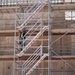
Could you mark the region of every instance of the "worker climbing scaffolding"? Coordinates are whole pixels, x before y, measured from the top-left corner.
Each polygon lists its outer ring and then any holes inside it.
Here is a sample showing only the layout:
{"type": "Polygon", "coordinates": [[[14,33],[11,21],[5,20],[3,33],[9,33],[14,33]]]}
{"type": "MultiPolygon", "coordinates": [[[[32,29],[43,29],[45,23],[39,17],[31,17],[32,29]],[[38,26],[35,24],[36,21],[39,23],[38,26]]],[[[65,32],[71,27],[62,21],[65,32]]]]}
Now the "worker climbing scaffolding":
{"type": "Polygon", "coordinates": [[[20,35],[19,36],[19,40],[18,45],[19,43],[21,47],[17,50],[22,50],[23,48],[26,44],[25,40],[26,38],[25,33],[26,35],[26,28],[24,26],[23,28],[19,30],[20,35]]]}

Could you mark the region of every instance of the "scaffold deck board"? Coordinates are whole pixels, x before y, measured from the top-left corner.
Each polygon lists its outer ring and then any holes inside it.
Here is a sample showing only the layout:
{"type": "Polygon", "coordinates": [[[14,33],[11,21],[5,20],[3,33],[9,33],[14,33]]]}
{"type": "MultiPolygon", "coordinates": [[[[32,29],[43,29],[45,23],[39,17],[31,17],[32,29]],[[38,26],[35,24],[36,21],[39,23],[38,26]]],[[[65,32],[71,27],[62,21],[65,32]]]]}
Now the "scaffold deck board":
{"type": "MultiPolygon", "coordinates": [[[[71,34],[69,35],[75,34],[75,28],[65,28],[63,29],[51,29],[52,34],[58,35],[62,34],[66,34],[65,33],[68,32],[67,34],[71,34]]],[[[14,31],[16,30],[0,30],[0,36],[14,36],[15,31],[16,32],[18,36],[18,30],[14,31]]],[[[34,34],[38,33],[36,32],[34,33],[32,34],[34,34]]]]}
{"type": "MultiPolygon", "coordinates": [[[[68,60],[71,59],[75,59],[75,55],[65,55],[61,56],[51,56],[51,59],[54,60],[61,60],[61,58],[65,60],[68,59],[68,60]]],[[[14,60],[14,56],[12,55],[0,55],[0,60],[14,60]]],[[[19,57],[15,57],[16,60],[19,60],[17,59],[22,60],[27,60],[28,57],[34,54],[24,54],[23,56],[19,57]]],[[[48,54],[45,55],[47,56],[45,60],[49,59],[48,58],[48,54]]],[[[40,58],[40,55],[39,56],[40,58]]]]}
{"type": "Polygon", "coordinates": [[[15,31],[18,35],[18,30],[14,31],[16,30],[0,30],[0,36],[14,36],[15,31]]]}
{"type": "Polygon", "coordinates": [[[5,7],[0,7],[0,10],[6,10],[9,9],[7,10],[19,8],[18,6],[5,6],[7,7],[3,6],[5,7]]]}

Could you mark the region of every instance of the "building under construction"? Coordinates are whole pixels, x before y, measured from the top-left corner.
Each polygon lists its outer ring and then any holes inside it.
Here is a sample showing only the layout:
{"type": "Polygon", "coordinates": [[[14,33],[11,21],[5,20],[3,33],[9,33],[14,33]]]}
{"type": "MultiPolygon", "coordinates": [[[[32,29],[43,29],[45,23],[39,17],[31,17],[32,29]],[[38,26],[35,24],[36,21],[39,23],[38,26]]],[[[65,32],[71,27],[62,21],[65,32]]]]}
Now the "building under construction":
{"type": "Polygon", "coordinates": [[[75,0],[0,0],[0,75],[75,75],[75,0]]]}

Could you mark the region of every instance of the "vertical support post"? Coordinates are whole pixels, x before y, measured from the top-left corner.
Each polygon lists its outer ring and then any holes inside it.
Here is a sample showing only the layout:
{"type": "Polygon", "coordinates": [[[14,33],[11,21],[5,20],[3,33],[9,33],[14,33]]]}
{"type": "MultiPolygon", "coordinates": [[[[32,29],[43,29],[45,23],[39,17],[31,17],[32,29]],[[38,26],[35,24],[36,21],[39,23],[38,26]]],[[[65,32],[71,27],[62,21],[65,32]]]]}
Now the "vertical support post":
{"type": "MultiPolygon", "coordinates": [[[[45,10],[42,9],[41,21],[42,27],[41,25],[41,30],[43,27],[43,11],[45,10]]],[[[42,55],[43,53],[43,37],[44,39],[43,33],[41,37],[41,41],[42,51],[42,55]]],[[[41,74],[44,75],[43,71],[44,72],[43,62],[42,60],[41,67],[41,74]]],[[[44,2],[41,0],[41,4],[42,3],[44,2]]]]}
{"type": "MultiPolygon", "coordinates": [[[[17,10],[18,2],[16,2],[16,8],[15,21],[15,27],[14,40],[14,54],[13,67],[13,75],[17,75],[18,74],[18,70],[16,70],[16,63],[17,65],[16,60],[16,34],[17,36],[16,31],[17,20],[16,13],[17,15],[17,10]],[[17,72],[16,73],[16,71],[17,71],[17,72]]],[[[10,0],[9,2],[11,3],[10,0]]]]}
{"type": "Polygon", "coordinates": [[[21,74],[24,75],[24,70],[22,69],[21,73],[22,72],[21,74]]]}
{"type": "Polygon", "coordinates": [[[51,0],[48,0],[48,75],[51,75],[51,0]]]}
{"type": "Polygon", "coordinates": [[[41,74],[44,75],[44,60],[43,60],[41,65],[42,69],[42,70],[41,74]]]}
{"type": "Polygon", "coordinates": [[[43,50],[41,45],[40,57],[42,57],[43,52],[41,51],[43,50]]]}
{"type": "MultiPolygon", "coordinates": [[[[13,75],[17,75],[15,73],[15,66],[16,58],[15,53],[16,55],[15,51],[16,53],[16,14],[15,16],[15,28],[14,39],[14,56],[13,67],[13,75]]],[[[17,8],[16,9],[16,13],[17,13],[17,8]]],[[[17,5],[15,6],[17,7],[17,5]]]]}

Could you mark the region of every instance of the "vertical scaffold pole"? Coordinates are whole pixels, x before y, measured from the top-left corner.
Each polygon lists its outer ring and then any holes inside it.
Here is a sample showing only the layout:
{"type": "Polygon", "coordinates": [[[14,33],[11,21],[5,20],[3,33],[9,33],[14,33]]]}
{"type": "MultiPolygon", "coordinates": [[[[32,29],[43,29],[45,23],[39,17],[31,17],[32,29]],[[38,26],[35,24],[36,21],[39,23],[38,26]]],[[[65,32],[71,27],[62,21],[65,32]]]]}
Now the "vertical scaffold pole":
{"type": "Polygon", "coordinates": [[[52,64],[51,63],[51,0],[48,0],[48,75],[51,75],[51,68],[52,64]]]}

